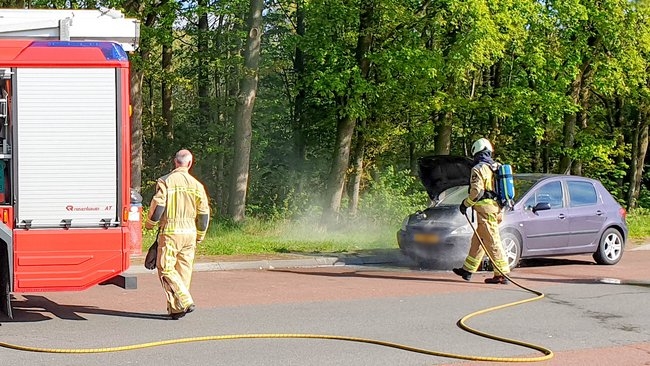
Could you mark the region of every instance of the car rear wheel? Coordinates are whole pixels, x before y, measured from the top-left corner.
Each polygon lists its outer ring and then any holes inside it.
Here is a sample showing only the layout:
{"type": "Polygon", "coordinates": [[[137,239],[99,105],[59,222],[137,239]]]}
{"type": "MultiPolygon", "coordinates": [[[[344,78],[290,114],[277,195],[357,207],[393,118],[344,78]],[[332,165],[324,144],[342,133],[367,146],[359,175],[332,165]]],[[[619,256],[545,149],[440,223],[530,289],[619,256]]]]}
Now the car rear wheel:
{"type": "Polygon", "coordinates": [[[613,228],[608,228],[603,234],[600,241],[599,246],[593,257],[598,264],[607,265],[612,265],[618,263],[622,257],[624,246],[624,242],[621,233],[617,230],[613,228]]]}
{"type": "Polygon", "coordinates": [[[505,232],[501,234],[501,240],[502,246],[504,250],[504,254],[508,263],[510,269],[515,268],[519,263],[521,255],[521,242],[518,236],[511,232],[505,232]]]}

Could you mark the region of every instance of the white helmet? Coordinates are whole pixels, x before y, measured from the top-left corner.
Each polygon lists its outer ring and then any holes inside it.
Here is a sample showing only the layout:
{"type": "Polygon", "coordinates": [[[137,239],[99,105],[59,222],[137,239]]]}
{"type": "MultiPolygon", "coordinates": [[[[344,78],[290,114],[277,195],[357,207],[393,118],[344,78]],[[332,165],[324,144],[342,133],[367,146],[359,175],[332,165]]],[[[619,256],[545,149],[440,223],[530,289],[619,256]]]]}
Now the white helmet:
{"type": "Polygon", "coordinates": [[[493,148],[492,145],[488,139],[484,138],[480,138],[474,142],[472,146],[471,151],[472,156],[476,155],[479,152],[486,150],[491,153],[493,152],[493,148]]]}

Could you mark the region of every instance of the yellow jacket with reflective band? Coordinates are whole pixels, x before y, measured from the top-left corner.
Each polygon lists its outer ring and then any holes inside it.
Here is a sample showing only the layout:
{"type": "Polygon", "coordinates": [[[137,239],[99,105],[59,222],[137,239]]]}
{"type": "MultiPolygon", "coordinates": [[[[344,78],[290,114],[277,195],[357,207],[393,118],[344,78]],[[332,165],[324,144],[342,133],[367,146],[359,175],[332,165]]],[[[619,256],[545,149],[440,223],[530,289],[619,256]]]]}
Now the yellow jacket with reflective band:
{"type": "Polygon", "coordinates": [[[156,186],[156,192],[152,200],[149,213],[149,221],[157,206],[164,206],[165,210],[160,220],[161,233],[170,234],[197,234],[197,240],[201,240],[205,237],[206,231],[197,231],[196,224],[196,219],[198,215],[204,214],[209,215],[209,208],[208,199],[203,185],[195,178],[189,174],[187,167],[178,167],[170,173],[158,179],[156,186]]]}
{"type": "Polygon", "coordinates": [[[492,167],[488,164],[484,163],[480,163],[472,167],[470,181],[469,194],[467,198],[464,202],[467,207],[472,207],[476,210],[487,213],[498,213],[500,208],[496,200],[489,198],[481,199],[483,196],[485,191],[495,191],[492,167]]]}

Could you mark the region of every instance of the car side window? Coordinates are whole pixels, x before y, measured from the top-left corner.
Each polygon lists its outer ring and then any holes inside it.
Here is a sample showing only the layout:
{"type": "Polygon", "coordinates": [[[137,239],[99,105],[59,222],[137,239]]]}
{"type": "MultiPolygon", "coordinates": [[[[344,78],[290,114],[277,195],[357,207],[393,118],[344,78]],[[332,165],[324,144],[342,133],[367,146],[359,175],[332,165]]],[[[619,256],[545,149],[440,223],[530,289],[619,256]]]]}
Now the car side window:
{"type": "Polygon", "coordinates": [[[560,208],[564,207],[563,200],[563,195],[562,186],[561,182],[557,181],[555,182],[547,183],[535,191],[529,198],[525,203],[525,207],[532,208],[537,204],[542,202],[551,204],[551,209],[560,208]]]}
{"type": "Polygon", "coordinates": [[[592,184],[588,182],[574,181],[568,181],[568,189],[570,200],[570,206],[575,207],[594,205],[598,203],[597,194],[595,188],[592,184]]]}

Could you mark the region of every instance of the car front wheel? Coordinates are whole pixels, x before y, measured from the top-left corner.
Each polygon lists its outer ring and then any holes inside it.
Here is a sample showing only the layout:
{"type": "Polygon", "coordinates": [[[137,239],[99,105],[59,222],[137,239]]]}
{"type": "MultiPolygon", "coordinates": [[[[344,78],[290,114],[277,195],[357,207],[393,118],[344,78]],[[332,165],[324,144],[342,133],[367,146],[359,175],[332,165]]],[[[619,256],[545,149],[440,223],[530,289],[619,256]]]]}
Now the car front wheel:
{"type": "Polygon", "coordinates": [[[600,241],[599,246],[593,257],[598,264],[607,265],[612,265],[618,263],[623,255],[624,243],[622,235],[619,231],[613,228],[608,228],[603,234],[600,241]]]}
{"type": "Polygon", "coordinates": [[[507,260],[510,269],[515,268],[519,263],[521,255],[521,242],[518,236],[511,232],[505,232],[501,234],[501,241],[505,256],[507,260]]]}

